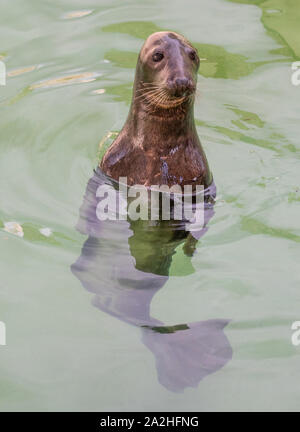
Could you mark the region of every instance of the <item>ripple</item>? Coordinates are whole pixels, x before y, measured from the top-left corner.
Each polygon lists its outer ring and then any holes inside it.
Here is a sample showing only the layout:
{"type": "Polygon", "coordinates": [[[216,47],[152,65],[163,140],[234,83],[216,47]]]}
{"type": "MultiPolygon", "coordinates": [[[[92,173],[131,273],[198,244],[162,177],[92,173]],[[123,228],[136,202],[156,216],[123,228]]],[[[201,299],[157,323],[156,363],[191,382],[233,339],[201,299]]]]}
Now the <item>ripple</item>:
{"type": "Polygon", "coordinates": [[[34,84],[30,86],[30,90],[33,90],[39,88],[46,88],[73,84],[82,83],[86,83],[94,81],[100,75],[93,72],[85,72],[83,73],[77,74],[60,77],[47,80],[34,84]]]}
{"type": "Polygon", "coordinates": [[[62,17],[62,19],[76,19],[81,18],[85,16],[89,15],[94,11],[92,10],[78,10],[76,11],[72,11],[65,13],[62,17]]]}
{"type": "Polygon", "coordinates": [[[27,73],[35,70],[38,67],[35,65],[32,66],[24,67],[16,69],[10,70],[12,71],[7,72],[7,76],[9,77],[13,77],[21,75],[25,73],[27,73]]]}

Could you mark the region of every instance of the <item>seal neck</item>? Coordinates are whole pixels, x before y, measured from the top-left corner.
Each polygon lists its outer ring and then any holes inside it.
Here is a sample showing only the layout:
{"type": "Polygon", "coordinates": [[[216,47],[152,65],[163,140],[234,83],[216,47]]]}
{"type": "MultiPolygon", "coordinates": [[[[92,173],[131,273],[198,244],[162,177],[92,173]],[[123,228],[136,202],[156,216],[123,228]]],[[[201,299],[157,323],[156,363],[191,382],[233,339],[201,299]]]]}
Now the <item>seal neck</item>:
{"type": "Polygon", "coordinates": [[[124,130],[125,134],[132,137],[132,142],[138,143],[138,146],[144,149],[156,147],[162,148],[165,146],[168,148],[177,146],[179,141],[183,141],[198,140],[194,119],[193,106],[193,99],[186,100],[179,106],[168,109],[159,108],[150,106],[143,102],[138,100],[134,95],[130,110],[124,130]]]}

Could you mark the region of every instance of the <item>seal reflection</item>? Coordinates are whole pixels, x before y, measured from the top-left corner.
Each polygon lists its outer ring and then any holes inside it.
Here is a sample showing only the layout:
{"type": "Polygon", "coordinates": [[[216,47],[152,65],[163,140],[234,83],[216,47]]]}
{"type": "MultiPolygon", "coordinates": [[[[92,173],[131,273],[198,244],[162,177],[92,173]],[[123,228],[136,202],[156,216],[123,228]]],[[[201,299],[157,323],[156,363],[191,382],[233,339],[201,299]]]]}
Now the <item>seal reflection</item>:
{"type": "MultiPolygon", "coordinates": [[[[196,387],[204,377],[222,368],[232,358],[232,349],[223,330],[229,320],[217,319],[169,326],[151,316],[150,309],[152,298],[167,282],[173,255],[180,244],[184,243],[183,250],[188,257],[193,256],[197,240],[208,230],[205,226],[213,214],[213,205],[207,200],[204,218],[205,224],[203,229],[192,234],[185,229],[185,224],[172,221],[154,221],[113,220],[99,221],[96,215],[96,210],[99,199],[96,195],[97,187],[105,183],[116,189],[117,185],[113,179],[109,178],[98,168],[93,177],[89,180],[81,209],[77,229],[88,237],[82,248],[81,255],[71,267],[73,273],[82,283],[83,287],[94,294],[93,303],[99,309],[127,323],[141,328],[143,344],[154,354],[159,382],[170,391],[177,392],[183,391],[187,387],[196,387]]],[[[214,191],[213,185],[209,192],[213,197],[214,191]]]]}

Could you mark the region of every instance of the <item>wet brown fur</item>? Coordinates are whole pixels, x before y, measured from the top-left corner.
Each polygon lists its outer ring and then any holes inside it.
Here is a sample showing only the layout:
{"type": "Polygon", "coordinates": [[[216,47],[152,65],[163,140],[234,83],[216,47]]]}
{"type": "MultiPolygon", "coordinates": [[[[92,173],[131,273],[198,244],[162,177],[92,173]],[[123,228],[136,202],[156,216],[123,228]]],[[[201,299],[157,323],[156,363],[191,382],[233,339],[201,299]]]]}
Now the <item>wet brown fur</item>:
{"type": "Polygon", "coordinates": [[[133,97],[129,114],[126,123],[118,136],[104,156],[100,164],[101,169],[109,176],[117,180],[121,177],[127,177],[129,185],[140,184],[148,186],[165,184],[170,185],[200,184],[206,187],[211,183],[212,178],[204,151],[199,140],[195,126],[193,109],[199,63],[198,54],[193,61],[190,57],[191,51],[196,52],[190,43],[182,36],[172,32],[158,32],[149,36],[142,48],[138,59],[133,90],[133,97]],[[174,87],[174,83],[177,78],[184,78],[188,80],[188,90],[181,94],[182,87],[174,87]],[[157,63],[153,61],[152,54],[158,51],[163,52],[164,56],[163,60],[157,63]]]}

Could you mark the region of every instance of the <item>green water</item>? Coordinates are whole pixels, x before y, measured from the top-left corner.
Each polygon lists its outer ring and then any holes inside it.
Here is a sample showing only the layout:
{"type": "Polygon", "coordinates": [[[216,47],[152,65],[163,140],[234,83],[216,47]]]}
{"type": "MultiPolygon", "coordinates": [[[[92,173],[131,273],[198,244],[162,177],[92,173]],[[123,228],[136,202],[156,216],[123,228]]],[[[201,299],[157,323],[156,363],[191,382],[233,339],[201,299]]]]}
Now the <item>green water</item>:
{"type": "Polygon", "coordinates": [[[0,320],[6,323],[8,345],[0,347],[0,410],[299,410],[300,346],[293,346],[291,324],[300,319],[299,267],[300,251],[299,106],[300,88],[291,84],[291,63],[300,59],[299,19],[300,5],[298,0],[237,1],[221,0],[193,0],[71,1],[3,0],[1,4],[0,54],[7,67],[7,84],[0,87],[0,264],[0,320]],[[196,388],[188,388],[182,393],[170,392],[158,383],[153,356],[142,343],[139,330],[99,310],[91,304],[91,296],[69,270],[78,257],[86,237],[74,229],[86,186],[98,159],[98,143],[107,132],[120,130],[128,112],[137,55],[144,39],[153,31],[169,29],[184,34],[198,49],[201,61],[195,114],[199,135],[206,152],[218,191],[215,213],[191,260],[187,260],[179,246],[173,260],[170,279],[151,302],[151,315],[169,325],[220,318],[232,320],[224,330],[233,351],[233,357],[224,368],[204,378],[196,388]],[[22,226],[24,237],[5,232],[3,224],[14,220],[22,226]],[[40,232],[41,228],[50,228],[52,233],[48,238],[40,232]]]}

